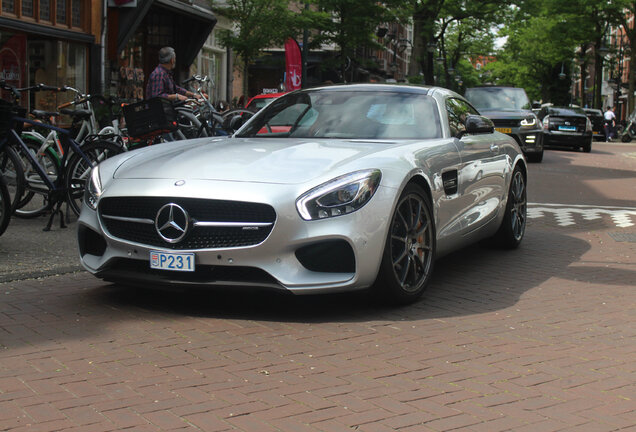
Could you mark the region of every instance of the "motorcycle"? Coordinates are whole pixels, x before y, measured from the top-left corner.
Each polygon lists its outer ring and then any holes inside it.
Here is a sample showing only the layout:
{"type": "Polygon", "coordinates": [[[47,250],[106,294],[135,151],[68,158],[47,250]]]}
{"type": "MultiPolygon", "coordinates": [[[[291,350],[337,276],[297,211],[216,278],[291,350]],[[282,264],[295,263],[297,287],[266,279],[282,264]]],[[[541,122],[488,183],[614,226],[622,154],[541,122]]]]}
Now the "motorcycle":
{"type": "Polygon", "coordinates": [[[628,121],[622,132],[620,133],[621,141],[625,143],[629,142],[636,137],[636,109],[628,116],[628,121]]]}

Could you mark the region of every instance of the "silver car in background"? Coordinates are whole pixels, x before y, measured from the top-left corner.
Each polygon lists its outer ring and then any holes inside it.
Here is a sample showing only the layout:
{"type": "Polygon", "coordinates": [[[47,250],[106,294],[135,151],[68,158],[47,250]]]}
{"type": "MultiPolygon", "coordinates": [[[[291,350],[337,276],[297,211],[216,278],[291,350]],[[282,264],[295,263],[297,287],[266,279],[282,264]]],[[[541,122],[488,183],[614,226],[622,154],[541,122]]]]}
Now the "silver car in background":
{"type": "Polygon", "coordinates": [[[187,285],[260,286],[287,290],[296,294],[335,292],[368,288],[391,303],[415,302],[429,283],[436,258],[474,242],[491,237],[509,249],[520,245],[526,226],[526,163],[518,144],[509,136],[495,131],[491,120],[481,116],[462,96],[442,88],[371,84],[358,84],[299,90],[281,97],[252,117],[233,137],[209,138],[167,143],[128,152],[105,161],[91,171],[79,221],[78,238],[81,261],[86,270],[107,281],[148,286],[171,284],[187,285]]]}

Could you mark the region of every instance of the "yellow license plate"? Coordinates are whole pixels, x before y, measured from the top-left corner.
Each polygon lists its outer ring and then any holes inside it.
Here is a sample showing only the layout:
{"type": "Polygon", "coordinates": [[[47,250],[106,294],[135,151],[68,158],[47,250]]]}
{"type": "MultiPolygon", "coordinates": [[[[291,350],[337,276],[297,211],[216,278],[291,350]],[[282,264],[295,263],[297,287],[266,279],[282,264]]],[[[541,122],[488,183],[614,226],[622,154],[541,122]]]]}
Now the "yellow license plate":
{"type": "Polygon", "coordinates": [[[510,128],[495,128],[498,132],[505,133],[511,133],[512,131],[512,129],[510,128]]]}

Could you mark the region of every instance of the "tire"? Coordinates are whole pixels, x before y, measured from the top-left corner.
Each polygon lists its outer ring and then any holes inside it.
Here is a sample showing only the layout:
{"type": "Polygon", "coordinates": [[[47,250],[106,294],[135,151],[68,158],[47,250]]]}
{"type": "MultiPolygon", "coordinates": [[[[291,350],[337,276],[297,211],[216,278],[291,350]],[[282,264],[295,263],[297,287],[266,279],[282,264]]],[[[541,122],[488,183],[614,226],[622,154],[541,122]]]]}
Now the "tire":
{"type": "Polygon", "coordinates": [[[12,210],[15,210],[19,203],[23,195],[25,187],[25,183],[23,165],[22,161],[18,154],[12,147],[6,145],[0,152],[0,173],[4,178],[4,182],[10,197],[9,201],[12,210]]]}
{"type": "Polygon", "coordinates": [[[375,296],[384,301],[394,304],[407,304],[415,302],[422,294],[429,283],[433,271],[436,242],[435,228],[430,198],[422,188],[414,184],[409,184],[404,190],[400,196],[398,203],[391,218],[378,276],[372,289],[375,296]]]}
{"type": "Polygon", "coordinates": [[[65,184],[67,201],[70,207],[76,215],[80,215],[81,206],[86,182],[91,169],[99,163],[109,158],[122,152],[122,148],[116,144],[108,141],[100,141],[80,147],[82,151],[90,161],[90,164],[77,153],[72,155],[66,165],[66,173],[65,184]]]}
{"type": "MultiPolygon", "coordinates": [[[[22,139],[33,155],[51,180],[55,180],[59,174],[60,170],[60,159],[56,151],[52,148],[48,147],[41,153],[42,143],[32,138],[23,136],[22,139]]],[[[40,185],[39,190],[42,190],[42,181],[29,160],[23,154],[20,148],[19,155],[23,162],[25,181],[26,179],[25,190],[21,200],[17,205],[16,209],[24,208],[33,198],[36,192],[33,191],[34,188],[29,188],[29,181],[34,185],[40,185]]]]}
{"type": "Polygon", "coordinates": [[[592,145],[592,141],[590,138],[590,141],[586,142],[583,147],[583,151],[587,153],[591,152],[592,145]]]}
{"type": "Polygon", "coordinates": [[[0,235],[2,235],[6,230],[10,220],[12,212],[11,199],[8,188],[6,184],[2,175],[0,173],[0,235]]]}
{"type": "Polygon", "coordinates": [[[628,133],[626,133],[621,136],[621,142],[626,143],[631,142],[632,138],[630,134],[628,133]]]}
{"type": "Polygon", "coordinates": [[[506,249],[514,249],[519,246],[525,233],[527,214],[527,204],[526,179],[521,169],[517,166],[513,171],[506,205],[504,218],[498,231],[495,235],[496,242],[502,247],[506,249]]]}

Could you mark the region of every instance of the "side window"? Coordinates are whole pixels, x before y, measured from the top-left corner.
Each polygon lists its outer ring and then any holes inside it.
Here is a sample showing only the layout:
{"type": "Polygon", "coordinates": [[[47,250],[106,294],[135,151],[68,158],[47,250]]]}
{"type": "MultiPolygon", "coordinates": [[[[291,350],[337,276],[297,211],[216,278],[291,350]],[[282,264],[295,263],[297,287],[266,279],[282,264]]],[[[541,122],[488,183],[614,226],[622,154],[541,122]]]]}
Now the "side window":
{"type": "Polygon", "coordinates": [[[465,122],[468,115],[471,114],[477,115],[479,114],[471,105],[460,99],[450,98],[446,102],[446,108],[448,113],[449,125],[452,136],[456,136],[460,132],[465,130],[465,122]]]}

